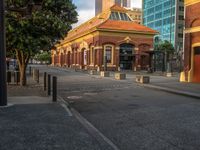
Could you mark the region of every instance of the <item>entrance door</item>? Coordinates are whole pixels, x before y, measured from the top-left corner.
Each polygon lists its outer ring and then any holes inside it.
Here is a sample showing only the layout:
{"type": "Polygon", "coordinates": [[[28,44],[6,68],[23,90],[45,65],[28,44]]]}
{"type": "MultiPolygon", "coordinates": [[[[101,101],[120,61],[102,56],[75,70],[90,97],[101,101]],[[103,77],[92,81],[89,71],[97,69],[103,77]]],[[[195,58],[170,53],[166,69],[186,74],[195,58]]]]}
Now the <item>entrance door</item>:
{"type": "Polygon", "coordinates": [[[119,65],[120,63],[120,68],[126,70],[132,70],[133,58],[133,50],[134,46],[131,44],[130,44],[124,43],[126,44],[121,44],[120,47],[120,60],[119,65]]]}
{"type": "Polygon", "coordinates": [[[200,83],[200,45],[199,47],[195,47],[194,50],[194,69],[193,82],[197,82],[200,83]]]}

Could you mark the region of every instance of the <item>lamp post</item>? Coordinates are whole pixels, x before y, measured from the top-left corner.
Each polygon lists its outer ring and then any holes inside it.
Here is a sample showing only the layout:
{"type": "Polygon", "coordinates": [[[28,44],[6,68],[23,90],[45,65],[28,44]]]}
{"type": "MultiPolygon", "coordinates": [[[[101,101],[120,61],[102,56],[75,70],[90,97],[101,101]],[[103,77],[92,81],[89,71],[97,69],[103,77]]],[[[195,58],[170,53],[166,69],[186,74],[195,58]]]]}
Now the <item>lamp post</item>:
{"type": "MultiPolygon", "coordinates": [[[[6,76],[6,46],[5,41],[6,37],[5,33],[5,4],[4,0],[1,0],[0,3],[0,71],[1,69],[0,78],[0,106],[6,106],[7,104],[7,93],[6,76]]],[[[21,9],[11,8],[7,8],[6,10],[11,11],[19,12],[25,15],[30,15],[33,10],[33,6],[34,4],[32,0],[30,0],[25,8],[21,9]]],[[[36,5],[39,6],[41,5],[42,0],[35,0],[36,5]]],[[[38,9],[40,9],[39,7],[38,9]]]]}
{"type": "MultiPolygon", "coordinates": [[[[172,18],[173,14],[172,10],[173,4],[172,5],[173,1],[171,0],[170,1],[170,44],[172,44],[172,30],[173,16],[172,18]]],[[[171,59],[171,54],[169,57],[169,52],[166,52],[167,57],[166,55],[167,59],[166,57],[167,61],[167,73],[170,74],[169,76],[171,76],[172,71],[172,67],[171,64],[172,66],[171,62],[172,64],[171,59]]]]}
{"type": "Polygon", "coordinates": [[[5,41],[5,22],[4,9],[5,11],[4,4],[4,0],[1,0],[0,3],[0,67],[1,71],[0,76],[0,106],[6,106],[7,104],[7,93],[6,76],[6,51],[5,44],[6,46],[5,41]]]}

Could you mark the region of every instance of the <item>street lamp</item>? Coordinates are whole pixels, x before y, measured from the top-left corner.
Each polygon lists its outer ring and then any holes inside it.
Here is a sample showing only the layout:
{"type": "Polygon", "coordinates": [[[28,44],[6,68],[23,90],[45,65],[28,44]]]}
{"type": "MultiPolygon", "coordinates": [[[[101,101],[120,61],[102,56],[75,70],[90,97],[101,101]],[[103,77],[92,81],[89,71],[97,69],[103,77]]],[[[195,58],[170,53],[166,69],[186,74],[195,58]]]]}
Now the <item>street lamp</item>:
{"type": "Polygon", "coordinates": [[[5,44],[6,46],[5,41],[5,18],[4,14],[5,10],[4,5],[4,0],[1,0],[0,3],[0,71],[1,69],[0,78],[0,106],[6,106],[7,104],[7,93],[6,76],[6,51],[5,44]]]}

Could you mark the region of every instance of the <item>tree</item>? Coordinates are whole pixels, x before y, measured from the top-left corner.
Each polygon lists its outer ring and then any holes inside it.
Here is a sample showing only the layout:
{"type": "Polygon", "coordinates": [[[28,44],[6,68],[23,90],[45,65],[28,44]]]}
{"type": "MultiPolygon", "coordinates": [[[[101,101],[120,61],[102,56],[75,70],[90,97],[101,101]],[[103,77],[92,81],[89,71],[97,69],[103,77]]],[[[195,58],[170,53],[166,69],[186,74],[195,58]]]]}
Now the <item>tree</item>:
{"type": "Polygon", "coordinates": [[[174,51],[175,50],[174,47],[169,41],[165,40],[164,42],[160,42],[157,46],[156,49],[163,52],[167,52],[168,54],[172,54],[174,51]]]}
{"type": "Polygon", "coordinates": [[[50,62],[51,58],[51,53],[46,51],[47,52],[42,52],[37,54],[34,58],[38,61],[44,62],[42,61],[49,62],[50,62]]]}
{"type": "Polygon", "coordinates": [[[164,58],[163,72],[164,71],[168,70],[166,71],[171,72],[171,65],[170,58],[173,54],[175,49],[174,50],[174,46],[168,41],[166,40],[163,42],[161,42],[157,45],[156,50],[163,52],[163,53],[165,57],[164,58]]]}
{"type": "MultiPolygon", "coordinates": [[[[26,76],[25,72],[29,59],[37,53],[43,50],[50,50],[52,46],[66,35],[68,31],[72,29],[71,25],[77,22],[77,16],[76,7],[71,0],[42,0],[41,6],[35,5],[30,6],[29,0],[7,0],[6,29],[6,43],[8,52],[14,52],[16,56],[19,65],[20,73],[20,85],[26,85],[26,76]],[[28,9],[24,11],[24,8],[28,9]]],[[[39,0],[35,0],[36,5],[39,0]]]]}

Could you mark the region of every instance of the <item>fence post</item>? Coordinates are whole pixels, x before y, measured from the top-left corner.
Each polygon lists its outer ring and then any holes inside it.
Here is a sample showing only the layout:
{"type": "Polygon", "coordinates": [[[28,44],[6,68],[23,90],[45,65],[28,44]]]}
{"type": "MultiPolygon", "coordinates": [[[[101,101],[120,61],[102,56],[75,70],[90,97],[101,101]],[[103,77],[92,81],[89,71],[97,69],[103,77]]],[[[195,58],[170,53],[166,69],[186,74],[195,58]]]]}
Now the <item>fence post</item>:
{"type": "Polygon", "coordinates": [[[57,102],[57,77],[53,76],[53,91],[52,98],[53,102],[57,102]]]}
{"type": "Polygon", "coordinates": [[[49,97],[51,94],[51,76],[52,75],[48,74],[48,84],[47,82],[48,88],[47,93],[49,97]]]}
{"type": "Polygon", "coordinates": [[[47,74],[48,73],[44,72],[44,91],[46,91],[46,84],[47,78],[47,74]]]}

